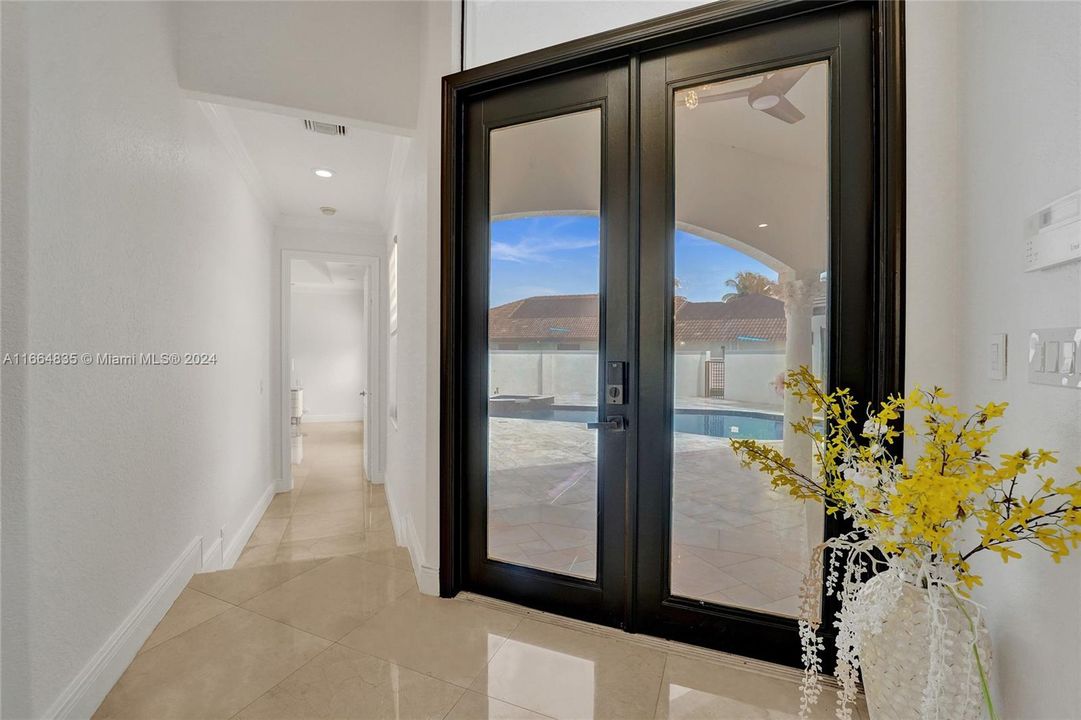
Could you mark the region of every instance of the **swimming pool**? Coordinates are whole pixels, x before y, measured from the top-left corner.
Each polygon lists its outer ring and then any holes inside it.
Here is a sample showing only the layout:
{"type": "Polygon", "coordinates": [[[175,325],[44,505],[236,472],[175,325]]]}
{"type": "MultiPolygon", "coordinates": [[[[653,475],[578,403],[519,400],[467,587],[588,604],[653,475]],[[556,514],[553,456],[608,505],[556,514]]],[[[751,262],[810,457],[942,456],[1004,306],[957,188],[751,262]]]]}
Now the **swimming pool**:
{"type": "MultiPolygon", "coordinates": [[[[676,409],[674,420],[674,431],[679,432],[714,437],[737,438],[767,440],[780,440],[783,436],[783,415],[756,411],[693,409],[676,409]]],[[[597,419],[597,408],[585,406],[566,406],[524,407],[511,405],[491,411],[492,417],[502,417],[582,423],[592,422],[597,419]]]]}

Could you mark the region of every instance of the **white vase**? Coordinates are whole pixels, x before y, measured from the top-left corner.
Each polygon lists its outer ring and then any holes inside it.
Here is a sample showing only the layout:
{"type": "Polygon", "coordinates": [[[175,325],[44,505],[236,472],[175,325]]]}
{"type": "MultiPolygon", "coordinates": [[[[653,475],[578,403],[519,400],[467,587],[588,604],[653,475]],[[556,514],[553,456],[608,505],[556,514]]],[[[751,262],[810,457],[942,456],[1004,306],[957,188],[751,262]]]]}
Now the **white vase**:
{"type": "MultiPolygon", "coordinates": [[[[981,720],[987,716],[979,671],[973,649],[972,628],[968,618],[950,593],[942,588],[935,589],[945,622],[945,641],[940,665],[943,682],[925,713],[924,694],[932,661],[930,590],[903,581],[896,605],[883,622],[879,632],[870,632],[861,638],[860,662],[870,720],[981,720]]],[[[990,639],[985,625],[972,608],[966,607],[968,614],[976,624],[979,659],[985,673],[990,672],[991,654],[990,639]]],[[[869,580],[860,594],[873,593],[880,584],[898,580],[885,573],[869,580]]]]}

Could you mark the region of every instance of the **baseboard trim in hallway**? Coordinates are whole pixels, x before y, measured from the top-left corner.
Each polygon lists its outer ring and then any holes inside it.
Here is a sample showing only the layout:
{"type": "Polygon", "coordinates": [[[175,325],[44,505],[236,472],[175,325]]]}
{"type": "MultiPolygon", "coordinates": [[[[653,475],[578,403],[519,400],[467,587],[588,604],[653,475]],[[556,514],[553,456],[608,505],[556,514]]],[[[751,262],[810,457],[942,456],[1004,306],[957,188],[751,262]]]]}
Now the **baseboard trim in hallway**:
{"type": "Polygon", "coordinates": [[[438,568],[433,568],[423,563],[424,556],[421,543],[411,516],[405,518],[406,547],[409,551],[411,562],[414,568],[414,572],[420,592],[426,595],[439,596],[439,573],[438,568]]]}
{"type": "Polygon", "coordinates": [[[421,543],[411,515],[402,515],[398,513],[393,496],[393,492],[386,492],[387,504],[391,519],[391,523],[397,544],[404,547],[408,550],[419,590],[426,595],[439,596],[439,569],[425,565],[423,561],[424,555],[421,543]]]}
{"type": "Polygon", "coordinates": [[[278,484],[276,480],[272,480],[266,487],[262,494],[226,547],[223,558],[222,569],[231,569],[239,558],[275,494],[278,484]]]}
{"type": "Polygon", "coordinates": [[[189,544],[65,689],[45,714],[46,718],[61,720],[89,718],[132,661],[144,643],[171,607],[192,576],[201,568],[203,537],[196,537],[189,544]]]}

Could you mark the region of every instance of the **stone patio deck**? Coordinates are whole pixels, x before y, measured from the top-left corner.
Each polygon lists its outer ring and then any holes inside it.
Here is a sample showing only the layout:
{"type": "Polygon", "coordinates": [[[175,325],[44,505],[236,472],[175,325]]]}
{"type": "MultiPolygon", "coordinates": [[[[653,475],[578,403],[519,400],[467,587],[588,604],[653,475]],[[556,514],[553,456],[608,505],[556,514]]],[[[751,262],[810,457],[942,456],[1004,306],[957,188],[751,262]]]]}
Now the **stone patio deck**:
{"type": "MultiPolygon", "coordinates": [[[[809,556],[804,504],[772,489],[766,476],[740,467],[727,439],[680,433],[675,436],[672,567],[672,588],[676,595],[792,616],[798,611],[798,590],[809,556]]],[[[489,554],[494,559],[590,578],[596,577],[596,433],[580,423],[494,418],[490,419],[489,554]]]]}

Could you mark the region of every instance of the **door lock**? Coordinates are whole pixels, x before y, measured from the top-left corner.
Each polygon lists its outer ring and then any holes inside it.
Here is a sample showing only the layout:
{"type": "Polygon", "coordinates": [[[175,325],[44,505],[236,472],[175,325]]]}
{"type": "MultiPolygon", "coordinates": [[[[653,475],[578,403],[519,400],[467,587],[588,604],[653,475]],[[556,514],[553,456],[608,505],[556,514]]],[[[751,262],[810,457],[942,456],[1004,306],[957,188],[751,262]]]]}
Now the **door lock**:
{"type": "Polygon", "coordinates": [[[622,416],[613,416],[606,419],[607,420],[587,423],[587,427],[590,429],[598,429],[618,431],[622,431],[626,429],[625,420],[622,416]]]}
{"type": "Polygon", "coordinates": [[[611,361],[606,363],[606,378],[605,402],[608,404],[620,405],[625,404],[625,395],[624,391],[626,378],[626,363],[621,361],[611,361]]]}

